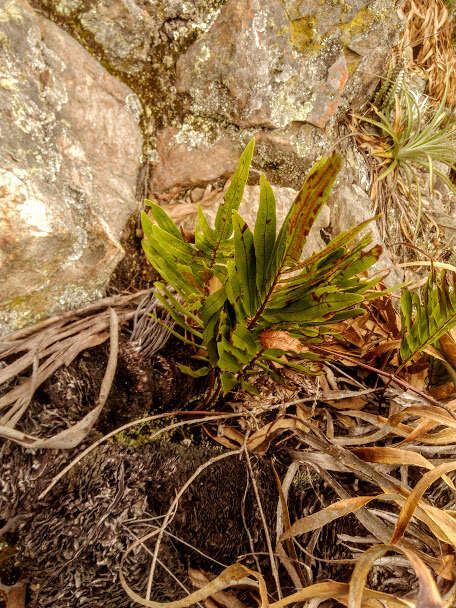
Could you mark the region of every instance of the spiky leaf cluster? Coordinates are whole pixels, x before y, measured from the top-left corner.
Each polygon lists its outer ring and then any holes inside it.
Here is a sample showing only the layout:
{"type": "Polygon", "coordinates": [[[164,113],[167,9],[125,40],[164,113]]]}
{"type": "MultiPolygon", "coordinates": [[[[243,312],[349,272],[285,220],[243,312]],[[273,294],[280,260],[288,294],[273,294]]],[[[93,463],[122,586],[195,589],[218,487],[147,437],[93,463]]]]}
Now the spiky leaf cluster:
{"type": "Polygon", "coordinates": [[[432,270],[420,296],[417,292],[412,293],[407,289],[403,290],[401,298],[401,315],[402,337],[400,349],[400,353],[403,365],[418,353],[430,346],[439,347],[438,340],[456,326],[456,295],[455,284],[450,285],[444,272],[439,276],[432,270]]]}
{"type": "Polygon", "coordinates": [[[321,251],[302,261],[301,254],[312,224],[328,196],[341,166],[340,156],[335,154],[314,164],[278,232],[276,228],[276,204],[272,188],[263,174],[260,180],[260,203],[253,232],[238,212],[248,175],[254,147],[253,139],[244,150],[236,172],[217,212],[214,228],[210,226],[199,205],[195,231],[195,244],[185,242],[178,228],[159,206],[149,202],[152,219],[145,213],[141,216],[144,233],[143,247],[148,259],[164,280],[155,284],[157,296],[182,331],[175,334],[186,343],[194,346],[194,358],[201,361],[201,367],[196,371],[181,365],[183,371],[199,376],[216,371],[225,394],[239,383],[249,389],[246,377],[260,368],[276,377],[277,364],[316,373],[316,355],[308,351],[306,344],[317,341],[330,330],[330,324],[363,312],[358,306],[371,295],[365,293],[376,282],[363,279],[359,275],[377,261],[380,251],[378,246],[365,250],[371,240],[370,234],[356,239],[368,222],[340,234],[321,251]],[[290,337],[289,345],[266,338],[269,330],[277,330],[278,335],[290,337]]]}

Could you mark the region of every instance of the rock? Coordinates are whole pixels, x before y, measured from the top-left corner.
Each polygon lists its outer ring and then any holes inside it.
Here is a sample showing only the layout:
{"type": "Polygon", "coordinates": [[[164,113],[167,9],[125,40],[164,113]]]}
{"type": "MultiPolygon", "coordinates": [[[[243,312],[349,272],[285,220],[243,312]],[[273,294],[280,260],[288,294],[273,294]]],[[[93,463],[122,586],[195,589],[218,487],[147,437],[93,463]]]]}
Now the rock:
{"type": "Polygon", "coordinates": [[[195,115],[223,119],[242,127],[283,128],[292,123],[309,121],[322,127],[335,115],[339,103],[349,104],[361,102],[359,86],[346,88],[350,73],[368,70],[370,82],[376,82],[378,78],[372,72],[373,65],[384,59],[390,47],[397,21],[392,0],[376,0],[370,3],[360,0],[330,4],[315,0],[305,3],[293,1],[269,0],[230,0],[223,8],[209,32],[201,36],[177,61],[177,90],[191,96],[191,112],[195,115]],[[356,58],[344,51],[351,46],[356,58]]]}
{"type": "MultiPolygon", "coordinates": [[[[153,172],[151,187],[153,192],[162,192],[178,187],[182,188],[209,183],[221,177],[229,177],[235,170],[239,159],[240,147],[229,137],[223,135],[212,144],[195,146],[189,145],[189,138],[194,132],[189,135],[185,128],[179,131],[174,128],[168,128],[162,131],[158,139],[157,151],[161,161],[153,172]]],[[[201,135],[196,135],[200,141],[201,135]]]]}
{"type": "MultiPolygon", "coordinates": [[[[173,148],[172,162],[161,142],[169,136],[167,131],[159,135],[157,160],[153,173],[153,188],[160,193],[178,182],[169,178],[174,168],[197,157],[198,151],[207,152],[212,166],[227,166],[225,155],[237,149],[238,155],[253,133],[257,139],[257,153],[254,159],[254,167],[263,170],[273,183],[298,189],[305,174],[315,159],[334,145],[334,135],[323,127],[334,125],[339,112],[357,107],[366,101],[375,86],[397,30],[398,19],[389,0],[377,0],[369,5],[363,0],[352,0],[344,5],[329,5],[323,12],[319,0],[307,3],[251,0],[230,0],[222,9],[209,31],[201,35],[177,60],[176,90],[190,99],[182,123],[173,137],[180,145],[173,148]]],[[[185,187],[198,183],[198,169],[197,165],[192,172],[180,171],[180,186],[185,187]]],[[[207,174],[201,174],[201,183],[207,183],[207,174]]]]}
{"type": "Polygon", "coordinates": [[[205,193],[205,189],[197,187],[192,190],[190,196],[192,202],[198,202],[202,198],[205,193]]]}
{"type": "Polygon", "coordinates": [[[145,107],[147,119],[143,124],[143,131],[151,140],[151,147],[146,140],[147,153],[152,153],[156,129],[168,126],[174,121],[182,119],[182,99],[177,93],[175,85],[175,64],[180,53],[184,52],[195,39],[210,28],[226,0],[139,0],[58,0],[30,0],[34,5],[44,11],[70,32],[95,55],[99,58],[108,69],[129,84],[141,99],[145,107]]]}
{"type": "Polygon", "coordinates": [[[0,98],[1,102],[0,131],[2,142],[0,153],[0,281],[2,288],[0,307],[0,334],[60,311],[78,306],[98,297],[123,254],[119,239],[128,217],[136,210],[135,192],[142,142],[138,125],[140,106],[138,99],[127,86],[117,81],[73,39],[53,23],[37,15],[24,0],[15,0],[0,18],[0,48],[4,73],[0,81],[0,98]]]}
{"type": "MultiPolygon", "coordinates": [[[[330,209],[330,214],[331,234],[334,236],[367,220],[373,218],[375,214],[373,209],[372,202],[364,190],[355,183],[349,185],[342,179],[335,187],[328,199],[328,205],[330,209]]],[[[394,265],[392,258],[381,237],[379,229],[375,221],[372,221],[365,231],[370,231],[372,235],[372,242],[370,246],[378,244],[382,246],[383,252],[377,263],[371,268],[370,273],[378,271],[384,268],[388,268],[394,265]]],[[[389,286],[397,285],[403,282],[403,273],[399,270],[390,272],[386,281],[389,286]]]]}

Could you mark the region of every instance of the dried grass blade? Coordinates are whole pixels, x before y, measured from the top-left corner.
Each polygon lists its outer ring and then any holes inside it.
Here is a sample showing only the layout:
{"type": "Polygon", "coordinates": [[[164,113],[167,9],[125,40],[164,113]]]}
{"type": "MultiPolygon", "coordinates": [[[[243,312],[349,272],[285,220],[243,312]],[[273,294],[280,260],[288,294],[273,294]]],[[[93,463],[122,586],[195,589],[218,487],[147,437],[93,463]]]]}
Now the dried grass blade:
{"type": "MultiPolygon", "coordinates": [[[[288,596],[279,601],[274,602],[270,604],[269,608],[283,608],[291,604],[295,604],[316,598],[322,601],[332,599],[344,602],[348,598],[349,592],[349,584],[332,581],[327,582],[318,583],[311,585],[288,596]]],[[[365,588],[364,591],[364,598],[367,599],[377,600],[381,602],[389,608],[414,608],[412,603],[401,599],[389,594],[365,588]]]]}
{"type": "Polygon", "coordinates": [[[436,584],[429,570],[422,560],[411,550],[393,545],[384,544],[373,547],[367,550],[359,559],[354,568],[350,582],[350,586],[348,600],[348,608],[361,608],[363,600],[366,596],[365,589],[366,582],[369,571],[376,559],[382,556],[390,550],[402,552],[410,561],[416,573],[419,583],[419,594],[417,600],[412,604],[407,604],[420,608],[444,608],[444,603],[441,597],[436,584]]]}
{"type": "MultiPolygon", "coordinates": [[[[199,602],[203,601],[230,587],[237,586],[248,586],[258,588],[262,599],[261,608],[268,608],[266,586],[261,576],[240,564],[236,563],[223,570],[222,573],[199,589],[179,600],[168,602],[159,602],[144,599],[127,585],[121,568],[119,575],[122,585],[129,597],[142,606],[153,608],[188,608],[199,602]],[[253,576],[259,583],[254,583],[249,577],[253,576]]],[[[139,544],[137,540],[130,548],[139,544]]]]}
{"type": "MultiPolygon", "coordinates": [[[[419,453],[408,450],[390,447],[361,447],[351,449],[352,452],[363,460],[367,462],[385,464],[410,465],[422,467],[431,470],[436,467],[431,462],[419,453]]],[[[446,476],[442,476],[449,487],[456,492],[456,488],[451,480],[446,476]]]]}
{"type": "Polygon", "coordinates": [[[26,434],[6,426],[0,426],[0,437],[6,438],[16,442],[25,447],[48,449],[69,449],[77,446],[86,437],[98,418],[106,402],[109,392],[111,388],[117,365],[118,351],[118,338],[119,328],[118,317],[115,311],[111,307],[110,312],[110,331],[111,347],[107,366],[100,390],[96,406],[77,423],[52,437],[43,439],[37,438],[26,434]]]}
{"type": "Polygon", "coordinates": [[[423,476],[410,493],[405,502],[401,510],[391,541],[392,544],[396,543],[403,535],[408,524],[413,516],[416,509],[425,491],[438,479],[444,474],[456,469],[456,462],[445,463],[428,472],[423,476]]]}
{"type": "Polygon", "coordinates": [[[361,508],[371,501],[384,495],[384,494],[373,496],[363,496],[344,499],[336,502],[315,513],[300,519],[293,523],[289,529],[284,532],[280,538],[280,541],[284,541],[293,537],[299,535],[318,529],[327,524],[339,518],[354,512],[361,508]]]}

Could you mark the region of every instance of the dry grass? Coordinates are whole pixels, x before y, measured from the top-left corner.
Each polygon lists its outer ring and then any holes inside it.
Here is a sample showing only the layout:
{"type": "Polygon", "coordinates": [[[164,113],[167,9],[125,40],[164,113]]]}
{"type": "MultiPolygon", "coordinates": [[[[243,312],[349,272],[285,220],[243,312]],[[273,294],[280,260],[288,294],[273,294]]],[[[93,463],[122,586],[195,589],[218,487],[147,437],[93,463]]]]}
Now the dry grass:
{"type": "MultiPolygon", "coordinates": [[[[153,432],[152,440],[176,427],[202,424],[210,436],[227,450],[199,467],[179,490],[170,505],[163,505],[163,517],[146,536],[135,538],[123,559],[142,546],[152,557],[146,598],[135,593],[123,575],[120,580],[129,596],[140,605],[156,608],[185,608],[198,603],[207,608],[246,608],[260,604],[264,608],[280,608],[298,603],[311,608],[325,601],[354,608],[450,608],[456,601],[454,561],[456,548],[454,460],[449,459],[456,451],[456,412],[455,385],[441,402],[428,395],[425,382],[430,372],[428,356],[420,355],[407,363],[397,379],[394,374],[400,367],[400,319],[388,295],[368,306],[365,316],[339,324],[340,337],[324,344],[332,357],[319,381],[277,367],[278,374],[287,374],[291,385],[266,391],[258,398],[239,392],[225,407],[226,413],[172,412],[129,423],[126,427],[167,416],[184,419],[153,432]],[[262,504],[250,458],[273,458],[279,454],[288,454],[289,464],[283,477],[277,476],[277,519],[275,529],[270,529],[263,518],[270,568],[252,571],[243,564],[244,556],[216,576],[190,569],[190,578],[197,589],[177,600],[164,604],[150,600],[156,568],[163,567],[158,557],[160,542],[175,514],[180,500],[192,485],[195,493],[201,474],[222,458],[245,458],[250,472],[249,479],[262,514],[262,504]],[[327,491],[318,490],[307,502],[307,512],[293,517],[289,489],[303,472],[327,491]],[[320,580],[324,572],[335,566],[354,567],[349,581],[320,580]],[[325,546],[319,539],[329,527],[334,530],[334,544],[325,546]],[[401,596],[395,590],[403,587],[406,580],[408,592],[401,596]],[[249,590],[248,597],[237,592],[240,586],[249,590]],[[340,559],[342,549],[352,555],[340,559]],[[155,549],[145,544],[156,539],[155,549]],[[346,517],[352,518],[352,523],[343,524],[346,517]]],[[[117,429],[85,450],[56,476],[38,498],[42,499],[63,476],[102,443],[123,429],[117,429]]],[[[260,374],[256,380],[260,389],[264,379],[260,374]]]]}
{"type": "Polygon", "coordinates": [[[405,21],[405,25],[398,48],[399,52],[406,60],[408,69],[416,72],[426,80],[426,92],[437,105],[444,95],[446,76],[449,72],[449,89],[446,104],[453,109],[456,103],[456,57],[452,41],[454,24],[453,19],[442,0],[405,0],[400,9],[405,21]]]}

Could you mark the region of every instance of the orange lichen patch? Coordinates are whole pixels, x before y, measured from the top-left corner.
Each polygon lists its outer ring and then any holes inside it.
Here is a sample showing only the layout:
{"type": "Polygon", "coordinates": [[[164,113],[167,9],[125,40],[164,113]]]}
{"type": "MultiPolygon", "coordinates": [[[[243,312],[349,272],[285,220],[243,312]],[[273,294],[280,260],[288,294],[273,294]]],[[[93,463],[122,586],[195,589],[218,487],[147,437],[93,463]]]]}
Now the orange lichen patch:
{"type": "Polygon", "coordinates": [[[398,46],[401,53],[406,58],[409,69],[416,71],[427,79],[427,86],[426,93],[437,103],[442,99],[448,74],[449,88],[446,103],[449,107],[454,107],[456,103],[456,56],[452,42],[454,25],[453,20],[442,0],[406,0],[400,9],[405,21],[405,26],[398,46]]]}
{"type": "Polygon", "coordinates": [[[339,60],[330,67],[328,75],[328,84],[336,91],[341,92],[343,89],[347,80],[349,74],[344,55],[339,60]]]}
{"type": "Polygon", "coordinates": [[[312,111],[307,118],[308,122],[320,128],[324,127],[330,119],[336,112],[340,99],[340,95],[346,83],[349,73],[344,54],[342,55],[329,67],[327,80],[319,85],[317,95],[313,105],[316,110],[312,111]]]}

